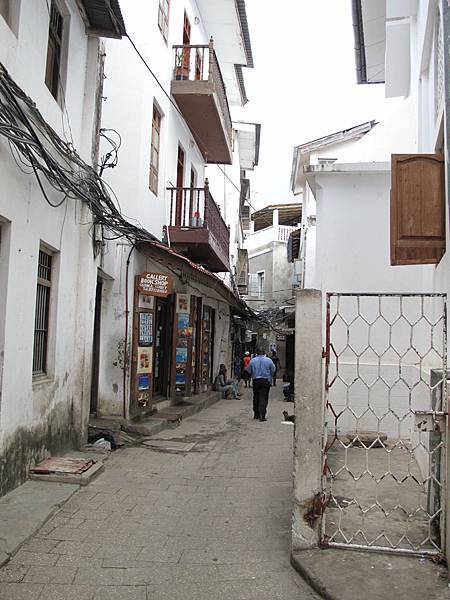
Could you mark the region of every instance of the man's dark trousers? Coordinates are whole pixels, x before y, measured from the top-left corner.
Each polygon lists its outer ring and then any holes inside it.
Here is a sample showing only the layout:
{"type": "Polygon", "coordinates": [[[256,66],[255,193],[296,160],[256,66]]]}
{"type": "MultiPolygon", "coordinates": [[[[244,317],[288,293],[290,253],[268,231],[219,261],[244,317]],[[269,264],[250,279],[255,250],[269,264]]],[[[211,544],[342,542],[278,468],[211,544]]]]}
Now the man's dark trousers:
{"type": "Polygon", "coordinates": [[[253,409],[255,418],[259,418],[261,419],[266,417],[266,413],[268,402],[270,387],[270,383],[267,379],[263,378],[253,379],[253,409]]]}

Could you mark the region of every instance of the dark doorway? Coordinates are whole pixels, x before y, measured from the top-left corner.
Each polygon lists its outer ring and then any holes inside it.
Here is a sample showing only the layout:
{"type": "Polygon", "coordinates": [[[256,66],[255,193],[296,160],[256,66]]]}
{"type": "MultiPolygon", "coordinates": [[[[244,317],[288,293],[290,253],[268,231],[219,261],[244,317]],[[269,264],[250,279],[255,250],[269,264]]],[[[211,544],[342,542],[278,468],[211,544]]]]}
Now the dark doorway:
{"type": "Polygon", "coordinates": [[[155,328],[154,351],[154,360],[153,395],[167,397],[171,360],[171,341],[172,321],[170,317],[171,304],[169,300],[164,298],[157,298],[155,310],[155,328]]]}
{"type": "Polygon", "coordinates": [[[202,334],[202,297],[191,296],[192,316],[192,324],[193,328],[192,337],[192,370],[191,389],[193,394],[198,394],[200,390],[200,384],[202,360],[201,352],[202,334]]]}
{"type": "Polygon", "coordinates": [[[99,276],[97,280],[95,300],[94,323],[93,340],[92,363],[91,395],[90,402],[90,414],[97,414],[98,402],[99,378],[100,350],[101,315],[102,309],[102,303],[103,281],[99,276]]]}
{"type": "Polygon", "coordinates": [[[182,222],[183,208],[183,202],[184,194],[183,196],[184,173],[185,154],[182,148],[178,145],[177,172],[177,178],[176,182],[177,192],[176,205],[175,226],[179,226],[186,225],[182,222]]]}

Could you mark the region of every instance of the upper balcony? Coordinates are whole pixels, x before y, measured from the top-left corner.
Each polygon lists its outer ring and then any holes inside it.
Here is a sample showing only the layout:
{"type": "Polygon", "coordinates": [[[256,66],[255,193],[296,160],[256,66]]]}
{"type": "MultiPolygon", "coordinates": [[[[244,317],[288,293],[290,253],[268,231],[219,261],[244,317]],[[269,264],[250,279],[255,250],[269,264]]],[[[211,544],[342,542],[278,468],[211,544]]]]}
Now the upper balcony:
{"type": "Polygon", "coordinates": [[[209,163],[232,164],[232,125],[225,86],[215,52],[212,41],[207,45],[188,45],[174,46],[174,71],[171,86],[171,92],[177,103],[184,118],[188,124],[205,159],[209,163]]]}
{"type": "Polygon", "coordinates": [[[195,262],[203,265],[213,272],[226,272],[230,270],[229,257],[230,234],[228,227],[222,217],[219,209],[209,191],[207,180],[204,188],[167,188],[170,193],[170,218],[169,225],[166,229],[166,240],[170,245],[195,262]]]}

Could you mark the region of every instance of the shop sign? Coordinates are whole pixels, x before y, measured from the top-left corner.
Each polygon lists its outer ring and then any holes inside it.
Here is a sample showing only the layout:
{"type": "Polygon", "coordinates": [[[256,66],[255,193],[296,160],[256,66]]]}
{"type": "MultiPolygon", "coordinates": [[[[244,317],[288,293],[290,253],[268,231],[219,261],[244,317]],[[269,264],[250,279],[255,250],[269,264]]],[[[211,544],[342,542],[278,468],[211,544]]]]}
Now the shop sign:
{"type": "Polygon", "coordinates": [[[142,294],[150,296],[166,297],[172,293],[173,279],[171,275],[160,273],[147,272],[142,274],[138,277],[138,289],[142,294]]]}

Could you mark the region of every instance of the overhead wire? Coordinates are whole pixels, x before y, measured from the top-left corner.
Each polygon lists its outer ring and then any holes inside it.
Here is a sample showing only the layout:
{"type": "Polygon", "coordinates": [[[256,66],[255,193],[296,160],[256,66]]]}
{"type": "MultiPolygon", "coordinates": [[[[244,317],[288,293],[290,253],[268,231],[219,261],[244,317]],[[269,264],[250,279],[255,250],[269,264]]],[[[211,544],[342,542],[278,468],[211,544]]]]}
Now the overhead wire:
{"type": "Polygon", "coordinates": [[[14,159],[31,168],[44,198],[52,207],[58,207],[67,199],[79,199],[88,205],[94,216],[94,223],[121,236],[131,239],[154,241],[155,237],[143,228],[132,224],[123,217],[117,200],[109,185],[103,181],[93,168],[85,163],[69,143],[62,140],[47,123],[32,101],[10,77],[5,67],[0,64],[0,132],[10,143],[14,159]],[[42,178],[43,177],[52,189],[63,195],[62,199],[56,202],[51,198],[42,178]]]}

